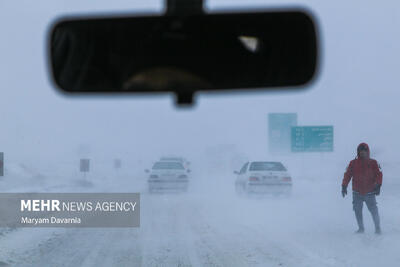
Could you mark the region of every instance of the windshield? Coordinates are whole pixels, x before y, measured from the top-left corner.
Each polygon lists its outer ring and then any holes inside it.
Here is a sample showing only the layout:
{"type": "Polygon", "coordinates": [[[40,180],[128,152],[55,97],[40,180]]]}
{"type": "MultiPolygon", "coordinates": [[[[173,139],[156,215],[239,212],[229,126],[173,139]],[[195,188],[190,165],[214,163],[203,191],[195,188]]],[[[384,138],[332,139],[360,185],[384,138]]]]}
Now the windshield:
{"type": "Polygon", "coordinates": [[[182,162],[184,161],[180,158],[166,157],[161,158],[162,161],[175,161],[182,162]]]}
{"type": "Polygon", "coordinates": [[[251,171],[286,171],[286,169],[281,163],[277,162],[252,162],[249,169],[251,171]]]}
{"type": "MultiPolygon", "coordinates": [[[[85,17],[89,19],[109,17],[128,17],[136,14],[159,15],[165,12],[165,0],[134,1],[0,0],[0,249],[0,266],[167,266],[246,267],[250,266],[319,267],[353,266],[357,267],[400,266],[400,158],[397,151],[400,146],[400,1],[298,0],[208,0],[206,13],[298,9],[308,12],[315,19],[320,49],[317,71],[313,81],[295,89],[291,87],[233,91],[196,92],[193,106],[177,106],[175,95],[166,93],[133,95],[129,94],[72,95],[60,93],[52,79],[49,56],[49,32],[53,24],[61,18],[85,17]],[[257,175],[254,170],[286,170],[291,174],[257,175]],[[92,207],[92,211],[57,211],[57,201],[71,209],[92,207]],[[160,162],[162,158],[184,158],[183,162],[160,162]],[[21,198],[10,198],[10,193],[23,194],[21,198]],[[72,194],[66,203],[64,194],[72,194]],[[49,204],[40,200],[56,200],[49,204]],[[128,194],[138,194],[136,199],[128,194]]],[[[246,49],[246,56],[257,58],[264,50],[270,58],[287,59],[287,55],[277,55],[267,42],[259,42],[256,49],[246,49]]],[[[180,23],[170,23],[171,32],[153,31],[181,42],[180,23]]],[[[108,74],[96,69],[89,70],[99,84],[106,77],[119,76],[111,67],[108,74]]],[[[120,51],[107,50],[99,61],[106,59],[116,65],[127,59],[114,56],[120,51]]],[[[229,58],[229,69],[252,67],[238,58],[229,58]]],[[[166,55],[165,67],[174,50],[167,47],[153,57],[166,55]]],[[[278,78],[273,65],[265,75],[278,78]]],[[[212,60],[195,68],[206,68],[216,63],[212,60]]],[[[126,50],[126,44],[122,38],[114,41],[126,50]]],[[[139,48],[153,46],[138,41],[139,48]]],[[[203,57],[201,53],[193,52],[193,57],[203,57]]],[[[216,43],[222,50],[226,43],[216,43]]],[[[185,13],[182,17],[189,20],[190,16],[185,13]]],[[[256,38],[250,32],[246,38],[256,38]]],[[[294,71],[288,68],[276,72],[294,71]]],[[[87,68],[83,60],[80,68],[87,68]]]]}
{"type": "Polygon", "coordinates": [[[184,168],[182,164],[177,162],[158,162],[153,165],[152,169],[156,170],[169,169],[183,170],[184,168]]]}

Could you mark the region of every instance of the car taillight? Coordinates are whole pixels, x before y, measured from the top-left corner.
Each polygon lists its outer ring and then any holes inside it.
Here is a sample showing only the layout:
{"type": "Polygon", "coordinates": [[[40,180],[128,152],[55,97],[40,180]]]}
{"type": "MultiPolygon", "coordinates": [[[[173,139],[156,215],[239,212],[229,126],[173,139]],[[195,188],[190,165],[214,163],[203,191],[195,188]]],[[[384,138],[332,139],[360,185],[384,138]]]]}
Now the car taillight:
{"type": "Polygon", "coordinates": [[[154,179],[158,178],[158,175],[150,175],[150,178],[154,179]]]}
{"type": "Polygon", "coordinates": [[[180,175],[179,178],[186,179],[188,177],[185,175],[180,175]]]}
{"type": "Polygon", "coordinates": [[[254,176],[250,176],[249,179],[249,181],[258,181],[259,179],[259,178],[254,176]]]}
{"type": "Polygon", "coordinates": [[[283,177],[282,180],[283,181],[287,182],[291,182],[291,177],[283,177]]]}

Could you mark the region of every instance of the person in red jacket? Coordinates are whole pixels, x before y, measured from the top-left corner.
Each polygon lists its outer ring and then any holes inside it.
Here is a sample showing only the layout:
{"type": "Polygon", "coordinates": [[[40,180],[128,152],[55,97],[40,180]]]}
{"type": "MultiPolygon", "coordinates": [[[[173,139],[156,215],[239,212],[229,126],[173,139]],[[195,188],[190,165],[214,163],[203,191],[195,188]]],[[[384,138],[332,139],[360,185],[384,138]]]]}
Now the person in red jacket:
{"type": "Polygon", "coordinates": [[[371,214],[375,225],[375,234],[381,234],[380,221],[377,205],[376,198],[375,196],[380,194],[380,190],[382,183],[382,173],[379,165],[377,161],[370,158],[370,151],[368,145],[365,143],[361,143],[357,149],[357,158],[351,161],[346,170],[342,183],[342,195],[344,198],[347,193],[347,186],[352,178],[353,202],[353,208],[359,229],[355,233],[364,233],[364,228],[362,210],[364,201],[366,203],[367,207],[371,214]]]}

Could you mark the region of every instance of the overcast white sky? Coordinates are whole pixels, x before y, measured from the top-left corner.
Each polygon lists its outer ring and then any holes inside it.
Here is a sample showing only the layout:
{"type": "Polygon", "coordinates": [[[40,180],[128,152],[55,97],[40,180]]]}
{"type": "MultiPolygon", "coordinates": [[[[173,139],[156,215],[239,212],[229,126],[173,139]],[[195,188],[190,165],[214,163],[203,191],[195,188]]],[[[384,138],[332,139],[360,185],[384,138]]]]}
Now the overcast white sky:
{"type": "Polygon", "coordinates": [[[400,125],[397,115],[400,111],[399,98],[399,18],[400,4],[396,1],[350,1],[249,1],[212,1],[207,4],[210,9],[274,7],[297,5],[309,8],[317,18],[321,33],[322,57],[321,72],[316,82],[306,91],[287,93],[239,93],[224,95],[198,95],[196,107],[189,109],[175,109],[172,96],[100,98],[67,98],[57,93],[50,84],[47,72],[45,48],[49,24],[60,15],[114,12],[157,12],[162,9],[161,1],[55,1],[27,1],[1,0],[0,5],[0,126],[0,147],[11,160],[40,158],[46,160],[62,157],[75,157],[79,144],[89,144],[97,155],[133,154],[139,157],[144,154],[157,156],[168,151],[194,154],[202,152],[209,145],[224,143],[237,144],[245,153],[264,156],[268,150],[267,129],[267,113],[272,112],[297,112],[300,125],[335,125],[335,155],[349,159],[353,156],[356,145],[363,140],[384,153],[390,153],[400,145],[398,133],[400,125]]]}

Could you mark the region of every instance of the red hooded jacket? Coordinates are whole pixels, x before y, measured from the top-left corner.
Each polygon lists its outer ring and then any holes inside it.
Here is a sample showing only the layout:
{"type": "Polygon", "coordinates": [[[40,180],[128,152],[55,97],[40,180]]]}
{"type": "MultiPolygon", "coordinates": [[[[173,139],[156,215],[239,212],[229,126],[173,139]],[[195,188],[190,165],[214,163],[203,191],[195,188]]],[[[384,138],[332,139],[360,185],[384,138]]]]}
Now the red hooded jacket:
{"type": "Polygon", "coordinates": [[[372,192],[377,184],[382,185],[382,173],[378,164],[376,160],[370,158],[370,151],[368,145],[365,143],[361,143],[357,149],[357,158],[351,161],[346,170],[343,180],[342,185],[347,186],[352,178],[352,190],[362,194],[366,194],[372,192]],[[366,146],[368,154],[368,158],[364,159],[360,158],[359,153],[359,149],[362,145],[366,146]]]}

